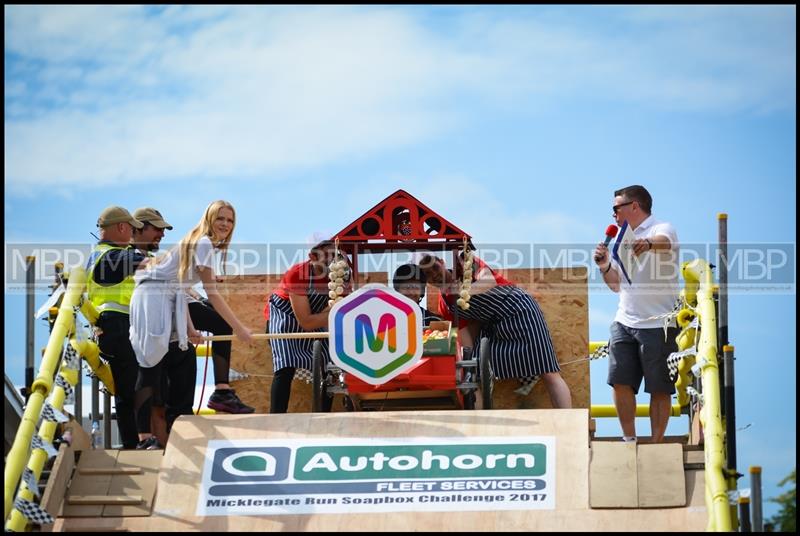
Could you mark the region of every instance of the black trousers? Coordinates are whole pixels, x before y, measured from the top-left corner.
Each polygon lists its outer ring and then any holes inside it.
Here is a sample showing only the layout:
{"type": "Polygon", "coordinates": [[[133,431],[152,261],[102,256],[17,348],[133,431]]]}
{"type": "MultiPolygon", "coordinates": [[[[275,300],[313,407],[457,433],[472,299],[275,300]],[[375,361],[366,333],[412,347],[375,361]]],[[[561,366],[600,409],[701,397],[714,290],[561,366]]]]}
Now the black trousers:
{"type": "MultiPolygon", "coordinates": [[[[190,302],[188,305],[191,319],[194,326],[198,331],[204,331],[209,332],[215,335],[231,335],[233,331],[229,324],[210,305],[205,302],[190,302]]],[[[219,342],[215,341],[212,345],[212,352],[214,367],[214,372],[215,384],[229,383],[229,376],[231,352],[231,347],[232,343],[228,341],[219,342]]]]}
{"type": "Polygon", "coordinates": [[[271,386],[270,409],[271,414],[287,413],[291,390],[292,383],[296,369],[293,367],[286,367],[273,373],[273,381],[271,386]]]}
{"type": "Polygon", "coordinates": [[[138,433],[150,433],[152,406],[165,406],[166,429],[168,434],[176,418],[180,415],[193,415],[192,407],[194,399],[197,369],[195,348],[190,343],[188,349],[184,351],[180,349],[176,341],[169,344],[169,350],[160,363],[150,368],[139,367],[138,379],[136,385],[136,416],[138,433]]]}
{"type": "Polygon", "coordinates": [[[114,395],[118,430],[124,449],[135,449],[138,439],[135,415],[135,388],[138,376],[139,366],[129,339],[129,331],[130,323],[128,314],[112,312],[103,312],[95,324],[102,330],[102,334],[98,337],[98,345],[103,358],[109,362],[114,382],[114,395]]]}
{"type": "MultiPolygon", "coordinates": [[[[286,367],[273,373],[273,381],[271,386],[270,409],[270,413],[287,413],[290,397],[292,383],[296,369],[292,367],[286,367]]],[[[333,401],[333,396],[324,396],[322,402],[323,408],[323,412],[331,412],[333,401]]]]}
{"type": "MultiPolygon", "coordinates": [[[[292,384],[296,370],[296,367],[285,367],[281,369],[273,372],[273,380],[271,385],[270,400],[270,413],[273,414],[287,413],[291,392],[292,384]]],[[[333,398],[327,396],[323,398],[323,412],[330,412],[332,407],[333,398]]],[[[267,322],[265,333],[269,333],[269,323],[267,322]]]]}

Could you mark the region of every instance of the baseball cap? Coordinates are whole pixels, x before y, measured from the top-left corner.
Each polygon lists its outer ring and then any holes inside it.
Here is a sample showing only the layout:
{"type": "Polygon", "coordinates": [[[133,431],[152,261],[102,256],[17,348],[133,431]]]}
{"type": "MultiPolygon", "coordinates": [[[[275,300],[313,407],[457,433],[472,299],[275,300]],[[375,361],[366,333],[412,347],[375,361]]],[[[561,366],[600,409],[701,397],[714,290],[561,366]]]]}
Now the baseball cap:
{"type": "Polygon", "coordinates": [[[125,208],[118,206],[110,206],[103,210],[97,221],[97,226],[102,228],[119,223],[130,223],[134,228],[139,229],[143,228],[143,223],[134,218],[125,208]]]}
{"type": "Polygon", "coordinates": [[[158,228],[172,230],[173,226],[166,222],[160,212],[153,208],[147,207],[143,207],[137,209],[133,214],[134,218],[144,223],[148,223],[158,228]]]}

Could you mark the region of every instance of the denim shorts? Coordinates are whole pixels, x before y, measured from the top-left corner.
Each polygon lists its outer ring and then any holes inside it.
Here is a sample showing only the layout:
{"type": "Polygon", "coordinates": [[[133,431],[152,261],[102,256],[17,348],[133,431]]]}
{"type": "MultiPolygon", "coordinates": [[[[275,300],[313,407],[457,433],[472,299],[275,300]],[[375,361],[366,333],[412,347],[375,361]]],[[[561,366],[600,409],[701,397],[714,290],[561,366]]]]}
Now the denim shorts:
{"type": "Polygon", "coordinates": [[[644,390],[648,393],[662,393],[675,394],[675,383],[670,381],[667,360],[670,353],[677,351],[676,337],[679,333],[679,328],[668,328],[666,336],[663,328],[633,328],[614,322],[611,326],[610,331],[608,385],[629,385],[637,393],[644,377],[644,390]]]}

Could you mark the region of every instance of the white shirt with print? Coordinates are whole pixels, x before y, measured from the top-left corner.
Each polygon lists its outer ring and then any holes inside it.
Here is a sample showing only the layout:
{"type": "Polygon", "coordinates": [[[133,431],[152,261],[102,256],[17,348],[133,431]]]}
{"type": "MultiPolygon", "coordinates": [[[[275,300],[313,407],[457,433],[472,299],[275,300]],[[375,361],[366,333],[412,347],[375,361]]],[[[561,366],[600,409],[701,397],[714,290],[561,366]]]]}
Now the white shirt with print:
{"type": "Polygon", "coordinates": [[[670,223],[657,221],[652,215],[646,219],[633,231],[636,239],[652,239],[656,236],[666,236],[671,244],[671,250],[647,250],[638,257],[630,274],[631,284],[626,280],[618,264],[614,260],[613,265],[620,277],[620,299],[615,321],[632,328],[654,328],[663,327],[665,320],[651,318],[670,312],[673,308],[679,293],[679,244],[676,231],[670,223]]]}

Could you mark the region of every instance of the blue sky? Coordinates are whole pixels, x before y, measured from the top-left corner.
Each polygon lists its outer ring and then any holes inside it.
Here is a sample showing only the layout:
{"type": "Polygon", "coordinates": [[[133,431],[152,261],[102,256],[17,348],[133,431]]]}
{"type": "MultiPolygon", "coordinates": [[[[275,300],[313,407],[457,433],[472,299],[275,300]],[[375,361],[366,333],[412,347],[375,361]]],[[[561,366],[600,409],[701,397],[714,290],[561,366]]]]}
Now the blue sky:
{"type": "MultiPolygon", "coordinates": [[[[209,202],[222,197],[237,207],[236,243],[304,243],[314,232],[339,230],[400,187],[474,236],[475,245],[498,243],[591,245],[602,239],[615,189],[632,184],[644,184],[654,196],[654,216],[674,223],[682,243],[704,246],[717,241],[717,212],[729,213],[729,242],[790,252],[790,268],[782,289],[741,288],[730,296],[730,340],[736,346],[737,414],[738,470],[763,465],[764,497],[778,495],[777,483],[796,465],[796,294],[794,265],[796,228],[796,8],[740,6],[278,7],[5,6],[5,244],[89,244],[97,215],[108,205],[157,206],[175,227],[173,241],[192,228],[209,202]]],[[[24,358],[24,296],[9,287],[9,261],[6,257],[5,374],[21,383],[24,358]]],[[[590,290],[590,340],[606,339],[617,296],[594,285],[590,290]]],[[[592,402],[611,403],[604,361],[592,363],[592,402]]],[[[601,435],[618,434],[617,421],[599,422],[601,435]]],[[[46,327],[38,323],[37,349],[46,345],[46,327]]],[[[668,433],[686,433],[685,419],[678,419],[668,433]]]]}

